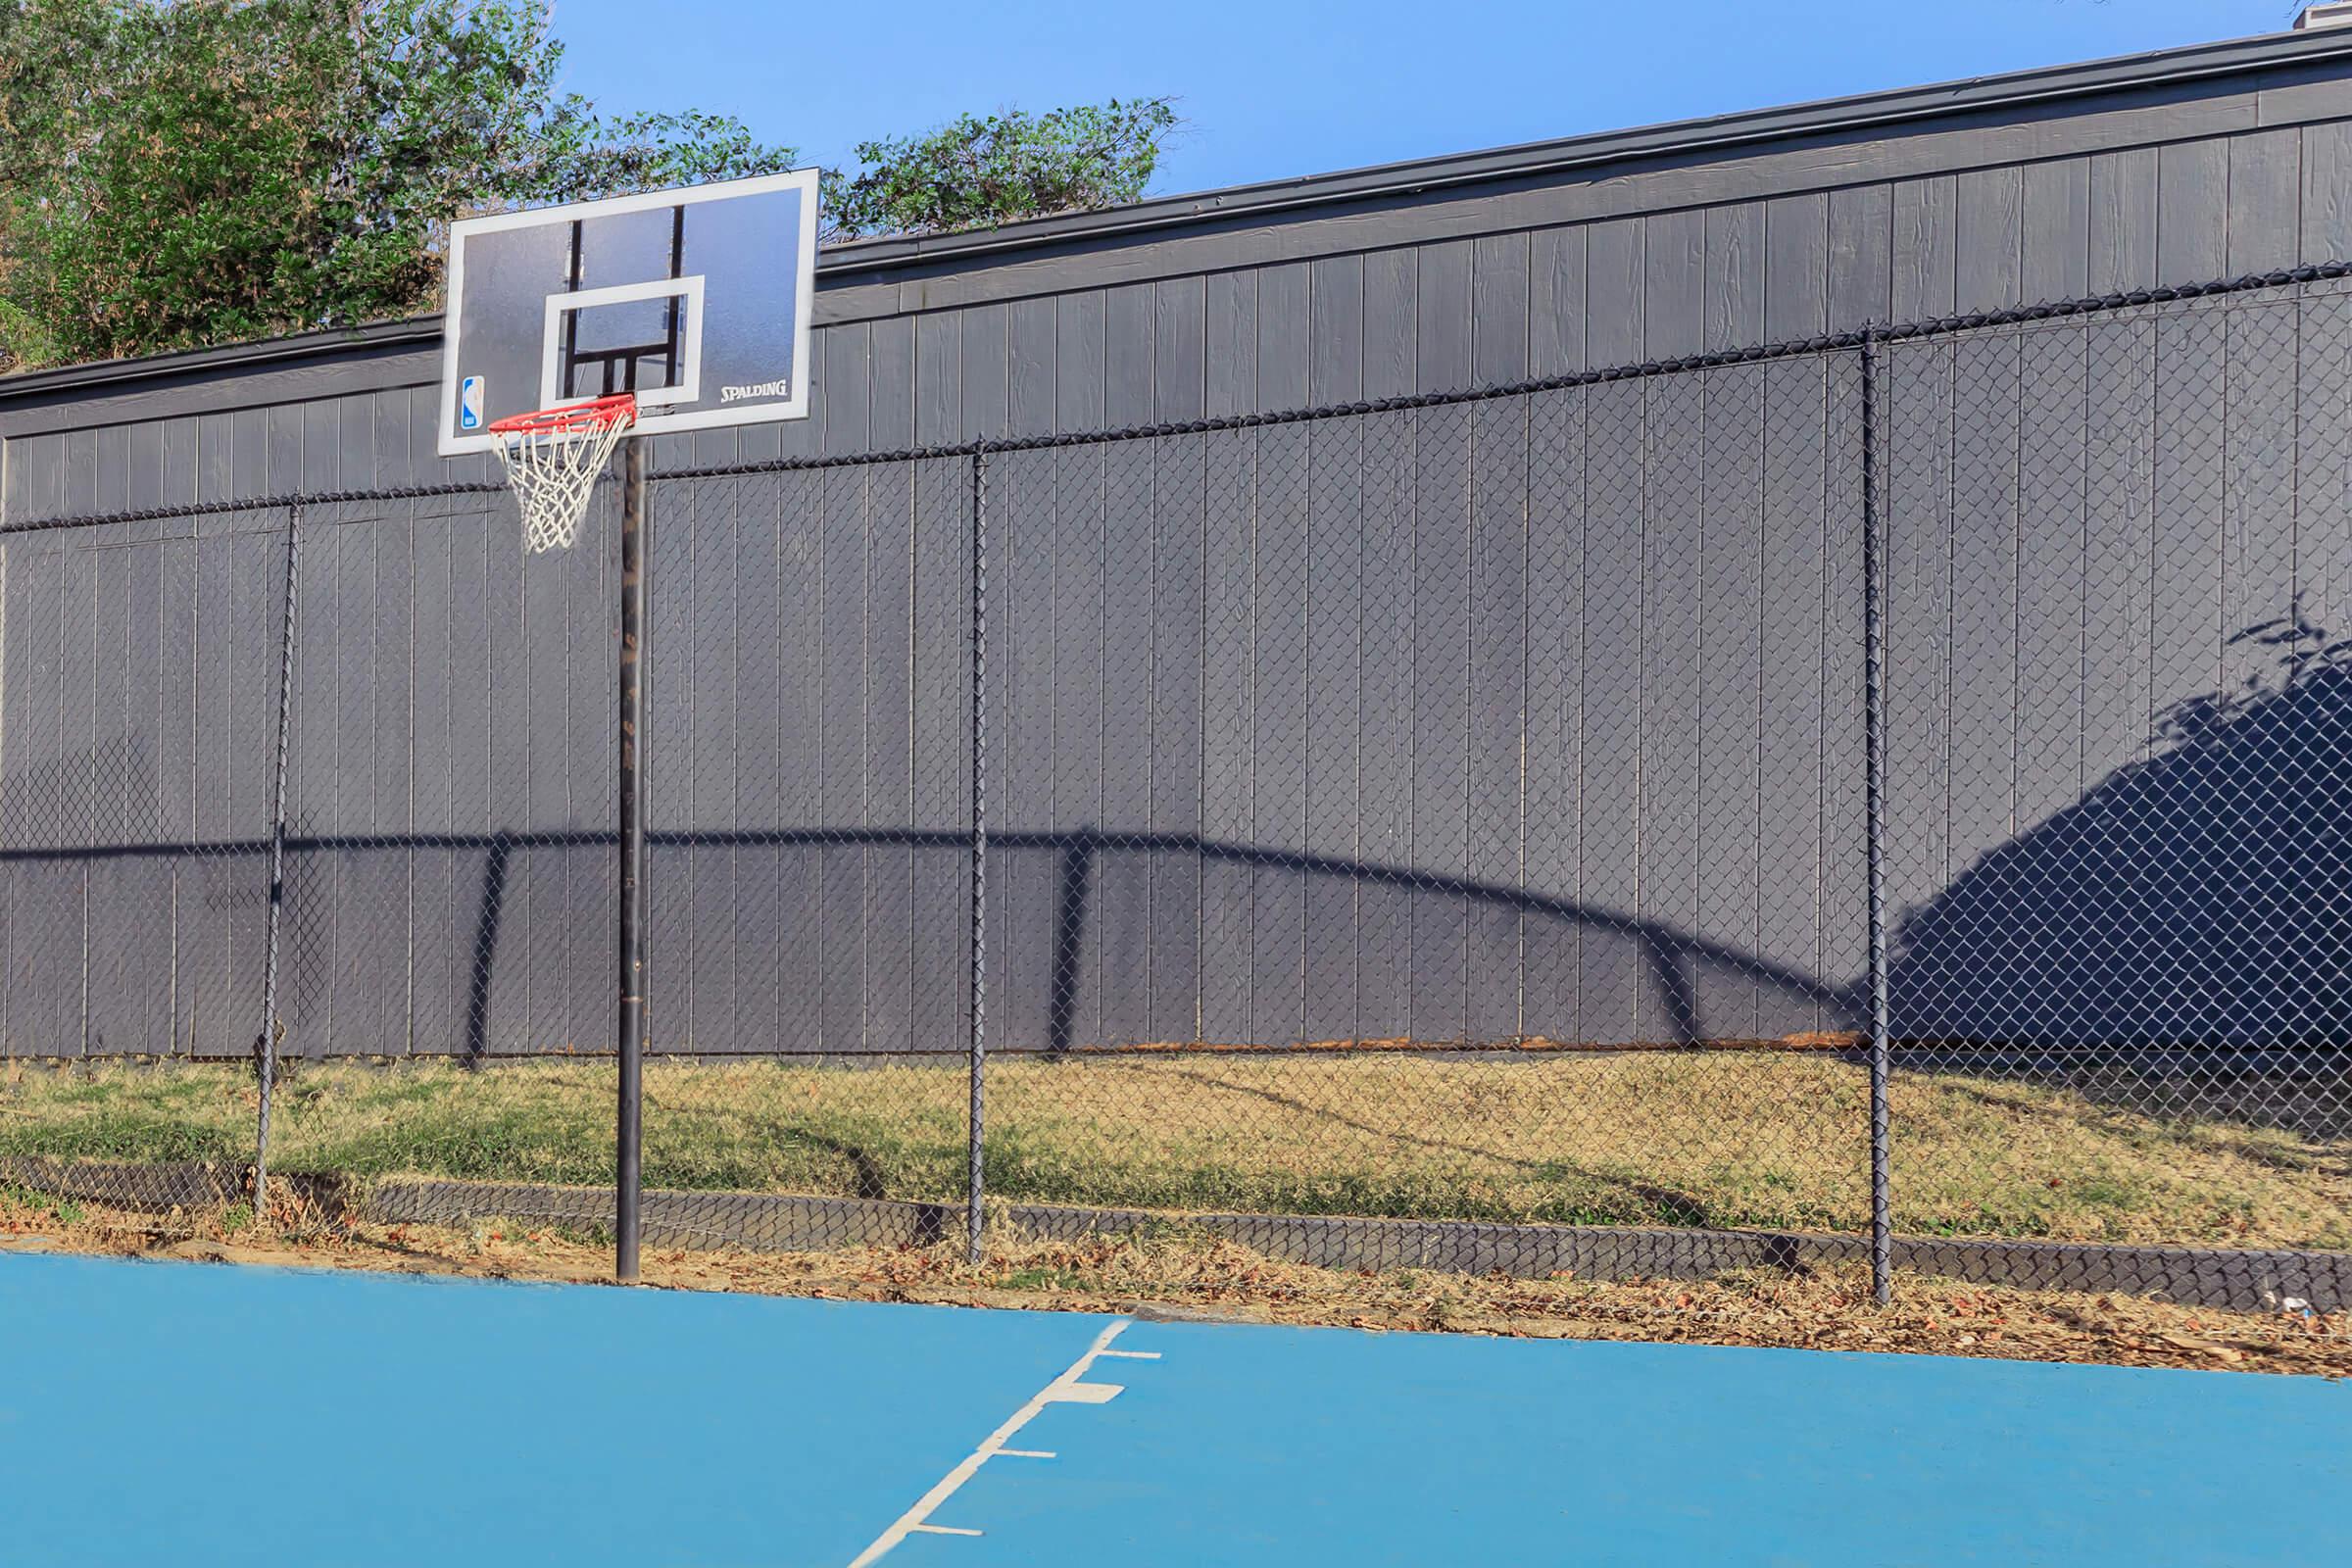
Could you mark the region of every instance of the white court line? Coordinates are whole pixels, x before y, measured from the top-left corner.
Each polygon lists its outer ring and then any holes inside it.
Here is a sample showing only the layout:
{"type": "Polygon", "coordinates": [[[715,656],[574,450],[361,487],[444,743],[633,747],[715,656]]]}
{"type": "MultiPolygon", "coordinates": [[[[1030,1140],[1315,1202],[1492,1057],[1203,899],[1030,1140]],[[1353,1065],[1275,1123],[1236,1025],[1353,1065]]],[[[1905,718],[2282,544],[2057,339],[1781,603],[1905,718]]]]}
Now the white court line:
{"type": "Polygon", "coordinates": [[[1115,1352],[1107,1348],[1133,1321],[1122,1318],[1103,1327],[1085,1353],[1030,1398],[851,1562],[850,1568],[869,1568],[912,1533],[978,1536],[982,1532],[931,1525],[928,1518],[992,1457],[1002,1454],[1051,1459],[1052,1452],[1006,1449],[1005,1444],[1049,1405],[1056,1402],[1104,1403],[1121,1392],[1121,1385],[1086,1382],[1081,1379],[1093,1362],[1105,1355],[1156,1359],[1156,1352],[1115,1352]]]}

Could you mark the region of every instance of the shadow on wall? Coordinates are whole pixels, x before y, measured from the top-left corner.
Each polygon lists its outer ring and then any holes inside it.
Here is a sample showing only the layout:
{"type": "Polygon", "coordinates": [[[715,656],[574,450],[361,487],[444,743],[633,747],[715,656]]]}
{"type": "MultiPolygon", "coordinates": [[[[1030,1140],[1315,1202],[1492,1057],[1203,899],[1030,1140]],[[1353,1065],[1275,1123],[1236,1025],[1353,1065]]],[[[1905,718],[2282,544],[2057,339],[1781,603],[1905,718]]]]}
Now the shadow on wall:
{"type": "MultiPolygon", "coordinates": [[[[2210,1077],[2221,1054],[2263,1075],[2336,1073],[2313,1094],[2340,1102],[2352,1002],[2352,646],[2292,614],[2237,636],[2278,654],[2271,673],[2238,690],[2180,702],[2157,717],[2160,751],[1984,858],[1900,924],[1891,970],[1892,1031],[1926,1064],[2071,1079],[2122,1053],[2143,1070],[2187,1051],[2210,1077]]],[[[1175,834],[1132,836],[1085,830],[996,836],[992,884],[1034,890],[991,916],[992,1033],[1015,1048],[1064,1051],[1095,1043],[1408,1038],[1437,1046],[1542,1036],[1562,1041],[1688,1043],[1853,1027],[1867,995],[1836,948],[1817,965],[1776,961],[1670,925],[1516,887],[1175,834]],[[1199,935],[1148,977],[1136,959],[1167,931],[1199,935]],[[1215,994],[1236,971],[1248,993],[1239,1005],[1215,994]]],[[[320,927],[288,934],[286,998],[292,1050],[487,1054],[604,1047],[609,1038],[611,829],[597,826],[516,833],[341,836],[318,826],[289,838],[290,920],[320,927]]],[[[6,1051],[246,1051],[258,1015],[268,841],[137,842],[157,814],[153,768],[124,741],[18,766],[0,789],[5,935],[18,961],[6,998],[6,1051]],[[173,964],[188,1005],[139,1004],[141,986],[170,997],[173,964]]],[[[720,1051],[936,1050],[956,1044],[955,1002],[938,1002],[933,974],[959,965],[956,920],[968,865],[959,830],[890,828],[656,834],[657,960],[676,976],[717,954],[730,984],[726,1027],[681,1029],[677,1047],[720,1051]],[[695,891],[691,856],[716,848],[732,887],[695,891]],[[862,990],[877,973],[913,998],[876,1008],[862,990]],[[848,932],[858,963],[799,932],[848,932]],[[825,987],[821,1009],[786,1004],[825,987]],[[821,1012],[823,1036],[790,1037],[821,1012]]]]}
{"type": "Polygon", "coordinates": [[[2157,754],[2109,776],[2078,802],[1983,858],[1931,902],[1906,914],[1895,936],[1889,1000],[1894,1037],[1967,1053],[1990,1048],[2160,1056],[2167,1047],[2262,1057],[2267,1069],[2343,1067],[2352,1017],[2352,639],[2332,638],[2297,613],[2242,631],[2230,641],[2278,648],[2277,664],[2239,689],[2181,701],[2157,715],[2157,754]]]}
{"type": "Polygon", "coordinates": [[[1196,1038],[1213,1044],[1408,1040],[1436,1047],[1518,1042],[1692,1045],[1851,1027],[1845,997],[1808,971],[1657,920],[1516,887],[1401,866],[1174,834],[1110,833],[1085,827],[1070,833],[992,835],[992,860],[1050,855],[1053,873],[1028,885],[1051,890],[1049,918],[991,931],[991,986],[1013,1045],[1058,1054],[1080,1046],[1196,1038]],[[1155,999],[1119,996],[1128,987],[1144,989],[1156,932],[1200,932],[1200,947],[1177,956],[1182,970],[1198,973],[1198,1015],[1191,987],[1154,1020],[1155,999]],[[1219,978],[1220,964],[1240,972],[1230,985],[1219,978]]]}

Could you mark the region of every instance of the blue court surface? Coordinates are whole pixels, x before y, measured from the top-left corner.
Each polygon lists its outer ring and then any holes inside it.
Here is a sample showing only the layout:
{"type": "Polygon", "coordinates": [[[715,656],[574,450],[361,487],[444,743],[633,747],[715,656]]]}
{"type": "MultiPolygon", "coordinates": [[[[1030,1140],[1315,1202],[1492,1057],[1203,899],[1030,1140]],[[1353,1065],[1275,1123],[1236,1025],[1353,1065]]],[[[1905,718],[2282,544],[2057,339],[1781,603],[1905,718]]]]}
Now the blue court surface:
{"type": "Polygon", "coordinates": [[[2262,1564],[2352,1561],[2352,1387],[2313,1379],[1786,1351],[1420,1336],[0,1254],[0,1560],[12,1565],[148,1563],[853,1565],[952,1568],[1231,1564],[2262,1564]]]}

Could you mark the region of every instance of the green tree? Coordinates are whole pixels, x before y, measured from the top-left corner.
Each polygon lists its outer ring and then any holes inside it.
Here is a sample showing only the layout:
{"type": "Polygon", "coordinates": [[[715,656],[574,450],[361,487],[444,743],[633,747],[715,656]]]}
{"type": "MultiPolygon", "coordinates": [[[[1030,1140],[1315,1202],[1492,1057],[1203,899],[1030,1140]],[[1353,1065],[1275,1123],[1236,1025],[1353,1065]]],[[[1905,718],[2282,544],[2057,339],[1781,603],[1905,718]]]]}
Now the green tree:
{"type": "Polygon", "coordinates": [[[831,177],[826,195],[829,218],[839,236],[950,231],[1063,212],[1094,209],[1136,200],[1146,188],[1178,119],[1168,99],[1156,98],[1063,109],[1036,116],[1017,111],[984,118],[967,115],[924,136],[862,142],[855,150],[862,168],[831,177]]]}
{"type": "MultiPolygon", "coordinates": [[[[564,51],[545,0],[0,0],[0,368],[155,352],[414,314],[436,303],[443,228],[450,217],[766,172],[795,167],[794,150],[760,142],[735,118],[695,112],[610,118],[556,85],[564,51]]],[[[829,226],[835,237],[934,230],[1134,198],[1144,190],[1174,118],[1164,100],[961,121],[929,136],[861,145],[858,170],[825,174],[829,226]]]]}

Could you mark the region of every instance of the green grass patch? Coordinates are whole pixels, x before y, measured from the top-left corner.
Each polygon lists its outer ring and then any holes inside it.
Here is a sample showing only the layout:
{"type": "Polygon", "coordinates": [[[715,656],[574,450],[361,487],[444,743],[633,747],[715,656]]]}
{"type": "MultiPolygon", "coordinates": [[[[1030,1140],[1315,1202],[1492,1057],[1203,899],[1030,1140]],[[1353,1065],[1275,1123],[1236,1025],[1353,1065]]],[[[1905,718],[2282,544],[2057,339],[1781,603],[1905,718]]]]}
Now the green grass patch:
{"type": "MultiPolygon", "coordinates": [[[[1866,1079],[1856,1066],[1816,1056],[1698,1053],[1454,1058],[1301,1053],[1289,1056],[1146,1054],[1050,1061],[1008,1055],[991,1064],[986,1169],[995,1199],[1152,1209],[1463,1220],[1856,1230],[1868,1224],[1866,1079]]],[[[1893,1084],[1895,1224],[1931,1235],[2352,1249],[2352,1146],[2241,1122],[2144,1115],[2127,1103],[2031,1084],[1905,1072],[1893,1084]]],[[[644,1169],[649,1187],[950,1201],[963,1196],[965,1073],[959,1062],[820,1066],[765,1060],[648,1064],[644,1169]]],[[[306,1063],[275,1103],[272,1170],[370,1179],[397,1175],[596,1187],[613,1179],[613,1064],[562,1059],[490,1065],[306,1063]]],[[[0,1090],[0,1156],[241,1163],[251,1160],[253,1080],[242,1066],[121,1065],[23,1074],[0,1090]]]]}

